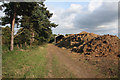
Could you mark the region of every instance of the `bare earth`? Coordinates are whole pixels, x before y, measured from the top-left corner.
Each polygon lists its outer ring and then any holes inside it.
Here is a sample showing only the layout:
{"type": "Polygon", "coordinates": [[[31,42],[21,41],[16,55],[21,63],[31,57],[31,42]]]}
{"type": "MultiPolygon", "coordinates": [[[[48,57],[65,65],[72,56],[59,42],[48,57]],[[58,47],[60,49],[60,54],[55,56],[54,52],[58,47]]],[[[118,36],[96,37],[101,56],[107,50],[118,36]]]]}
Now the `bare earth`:
{"type": "MultiPolygon", "coordinates": [[[[81,60],[79,60],[79,54],[74,53],[74,54],[70,52],[70,51],[66,49],[60,48],[52,44],[48,44],[47,52],[47,56],[46,56],[48,60],[48,62],[47,67],[49,71],[48,72],[48,76],[45,77],[50,78],[57,78],[60,76],[55,76],[53,73],[52,64],[52,60],[54,56],[56,57],[59,62],[60,66],[65,68],[60,68],[63,69],[59,71],[62,71],[60,74],[68,75],[67,74],[69,73],[66,73],[64,74],[65,70],[68,70],[66,71],[74,75],[75,78],[105,78],[105,76],[98,72],[95,67],[92,66],[86,63],[81,60]]],[[[62,75],[61,77],[60,75],[61,78],[66,77],[62,75]]],[[[68,77],[69,79],[69,76],[68,77]]]]}

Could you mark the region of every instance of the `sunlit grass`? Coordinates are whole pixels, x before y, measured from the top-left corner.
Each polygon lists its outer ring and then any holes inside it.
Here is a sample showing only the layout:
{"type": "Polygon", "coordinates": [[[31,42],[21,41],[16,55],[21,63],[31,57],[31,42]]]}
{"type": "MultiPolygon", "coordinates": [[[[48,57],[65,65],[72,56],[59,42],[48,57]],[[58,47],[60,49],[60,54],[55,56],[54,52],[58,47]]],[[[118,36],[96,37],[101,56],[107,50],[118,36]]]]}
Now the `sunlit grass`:
{"type": "Polygon", "coordinates": [[[46,72],[46,61],[45,57],[46,53],[46,44],[45,46],[41,46],[40,48],[40,46],[35,48],[29,48],[31,49],[21,51],[17,50],[9,52],[3,53],[3,57],[2,64],[3,62],[2,67],[3,65],[2,69],[3,69],[2,71],[3,77],[8,78],[27,78],[25,77],[30,78],[43,78],[45,76],[46,72]]]}

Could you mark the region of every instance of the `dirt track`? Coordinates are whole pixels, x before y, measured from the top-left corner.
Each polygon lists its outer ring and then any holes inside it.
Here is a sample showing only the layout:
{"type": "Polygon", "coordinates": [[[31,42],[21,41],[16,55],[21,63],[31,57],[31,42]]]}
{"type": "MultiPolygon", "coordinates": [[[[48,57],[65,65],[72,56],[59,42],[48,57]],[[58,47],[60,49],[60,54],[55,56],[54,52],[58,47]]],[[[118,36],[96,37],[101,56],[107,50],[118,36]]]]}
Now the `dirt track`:
{"type": "Polygon", "coordinates": [[[65,66],[65,70],[66,68],[70,73],[74,74],[76,78],[103,78],[103,75],[101,74],[97,71],[96,71],[95,67],[93,67],[88,64],[81,61],[79,61],[78,57],[80,56],[77,54],[70,54],[72,53],[68,50],[60,48],[52,44],[48,44],[47,53],[48,64],[49,63],[47,66],[48,66],[48,71],[49,69],[48,75],[47,77],[51,78],[55,78],[57,77],[53,75],[52,72],[53,72],[52,69],[52,60],[53,56],[56,56],[57,60],[58,58],[59,63],[61,66],[65,66]]]}

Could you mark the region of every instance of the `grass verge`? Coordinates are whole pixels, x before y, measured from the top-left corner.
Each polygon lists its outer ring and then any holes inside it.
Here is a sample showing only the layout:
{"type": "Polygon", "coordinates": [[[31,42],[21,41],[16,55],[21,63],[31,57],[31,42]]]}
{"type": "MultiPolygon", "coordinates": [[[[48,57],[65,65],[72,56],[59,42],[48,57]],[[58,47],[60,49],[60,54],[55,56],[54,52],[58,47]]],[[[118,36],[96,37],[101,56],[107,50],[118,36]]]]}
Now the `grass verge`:
{"type": "Polygon", "coordinates": [[[47,45],[43,45],[45,46],[34,47],[36,48],[30,48],[26,50],[18,51],[20,50],[10,51],[3,53],[2,58],[3,58],[2,61],[2,74],[4,78],[43,78],[46,74],[47,71],[46,71],[45,67],[47,62],[45,57],[46,55],[46,49],[47,45]]]}

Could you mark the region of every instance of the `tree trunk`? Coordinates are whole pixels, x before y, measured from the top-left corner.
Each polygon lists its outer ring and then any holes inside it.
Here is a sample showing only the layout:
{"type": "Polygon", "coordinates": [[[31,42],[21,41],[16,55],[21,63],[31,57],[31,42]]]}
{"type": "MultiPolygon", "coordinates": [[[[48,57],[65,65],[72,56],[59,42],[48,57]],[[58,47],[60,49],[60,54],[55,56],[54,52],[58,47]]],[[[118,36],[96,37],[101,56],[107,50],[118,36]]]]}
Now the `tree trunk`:
{"type": "Polygon", "coordinates": [[[32,30],[30,42],[30,47],[34,41],[34,32],[32,30]]]}
{"type": "Polygon", "coordinates": [[[13,51],[14,45],[14,28],[15,22],[16,12],[14,12],[12,23],[11,30],[11,45],[10,50],[13,51]]]}
{"type": "Polygon", "coordinates": [[[20,44],[20,48],[22,49],[22,44],[20,44]]]}
{"type": "Polygon", "coordinates": [[[17,49],[19,49],[19,45],[17,43],[17,49]]]}
{"type": "Polygon", "coordinates": [[[25,41],[25,47],[27,47],[27,43],[25,41]]]}
{"type": "Polygon", "coordinates": [[[32,32],[32,42],[34,42],[34,32],[32,32]]]}

